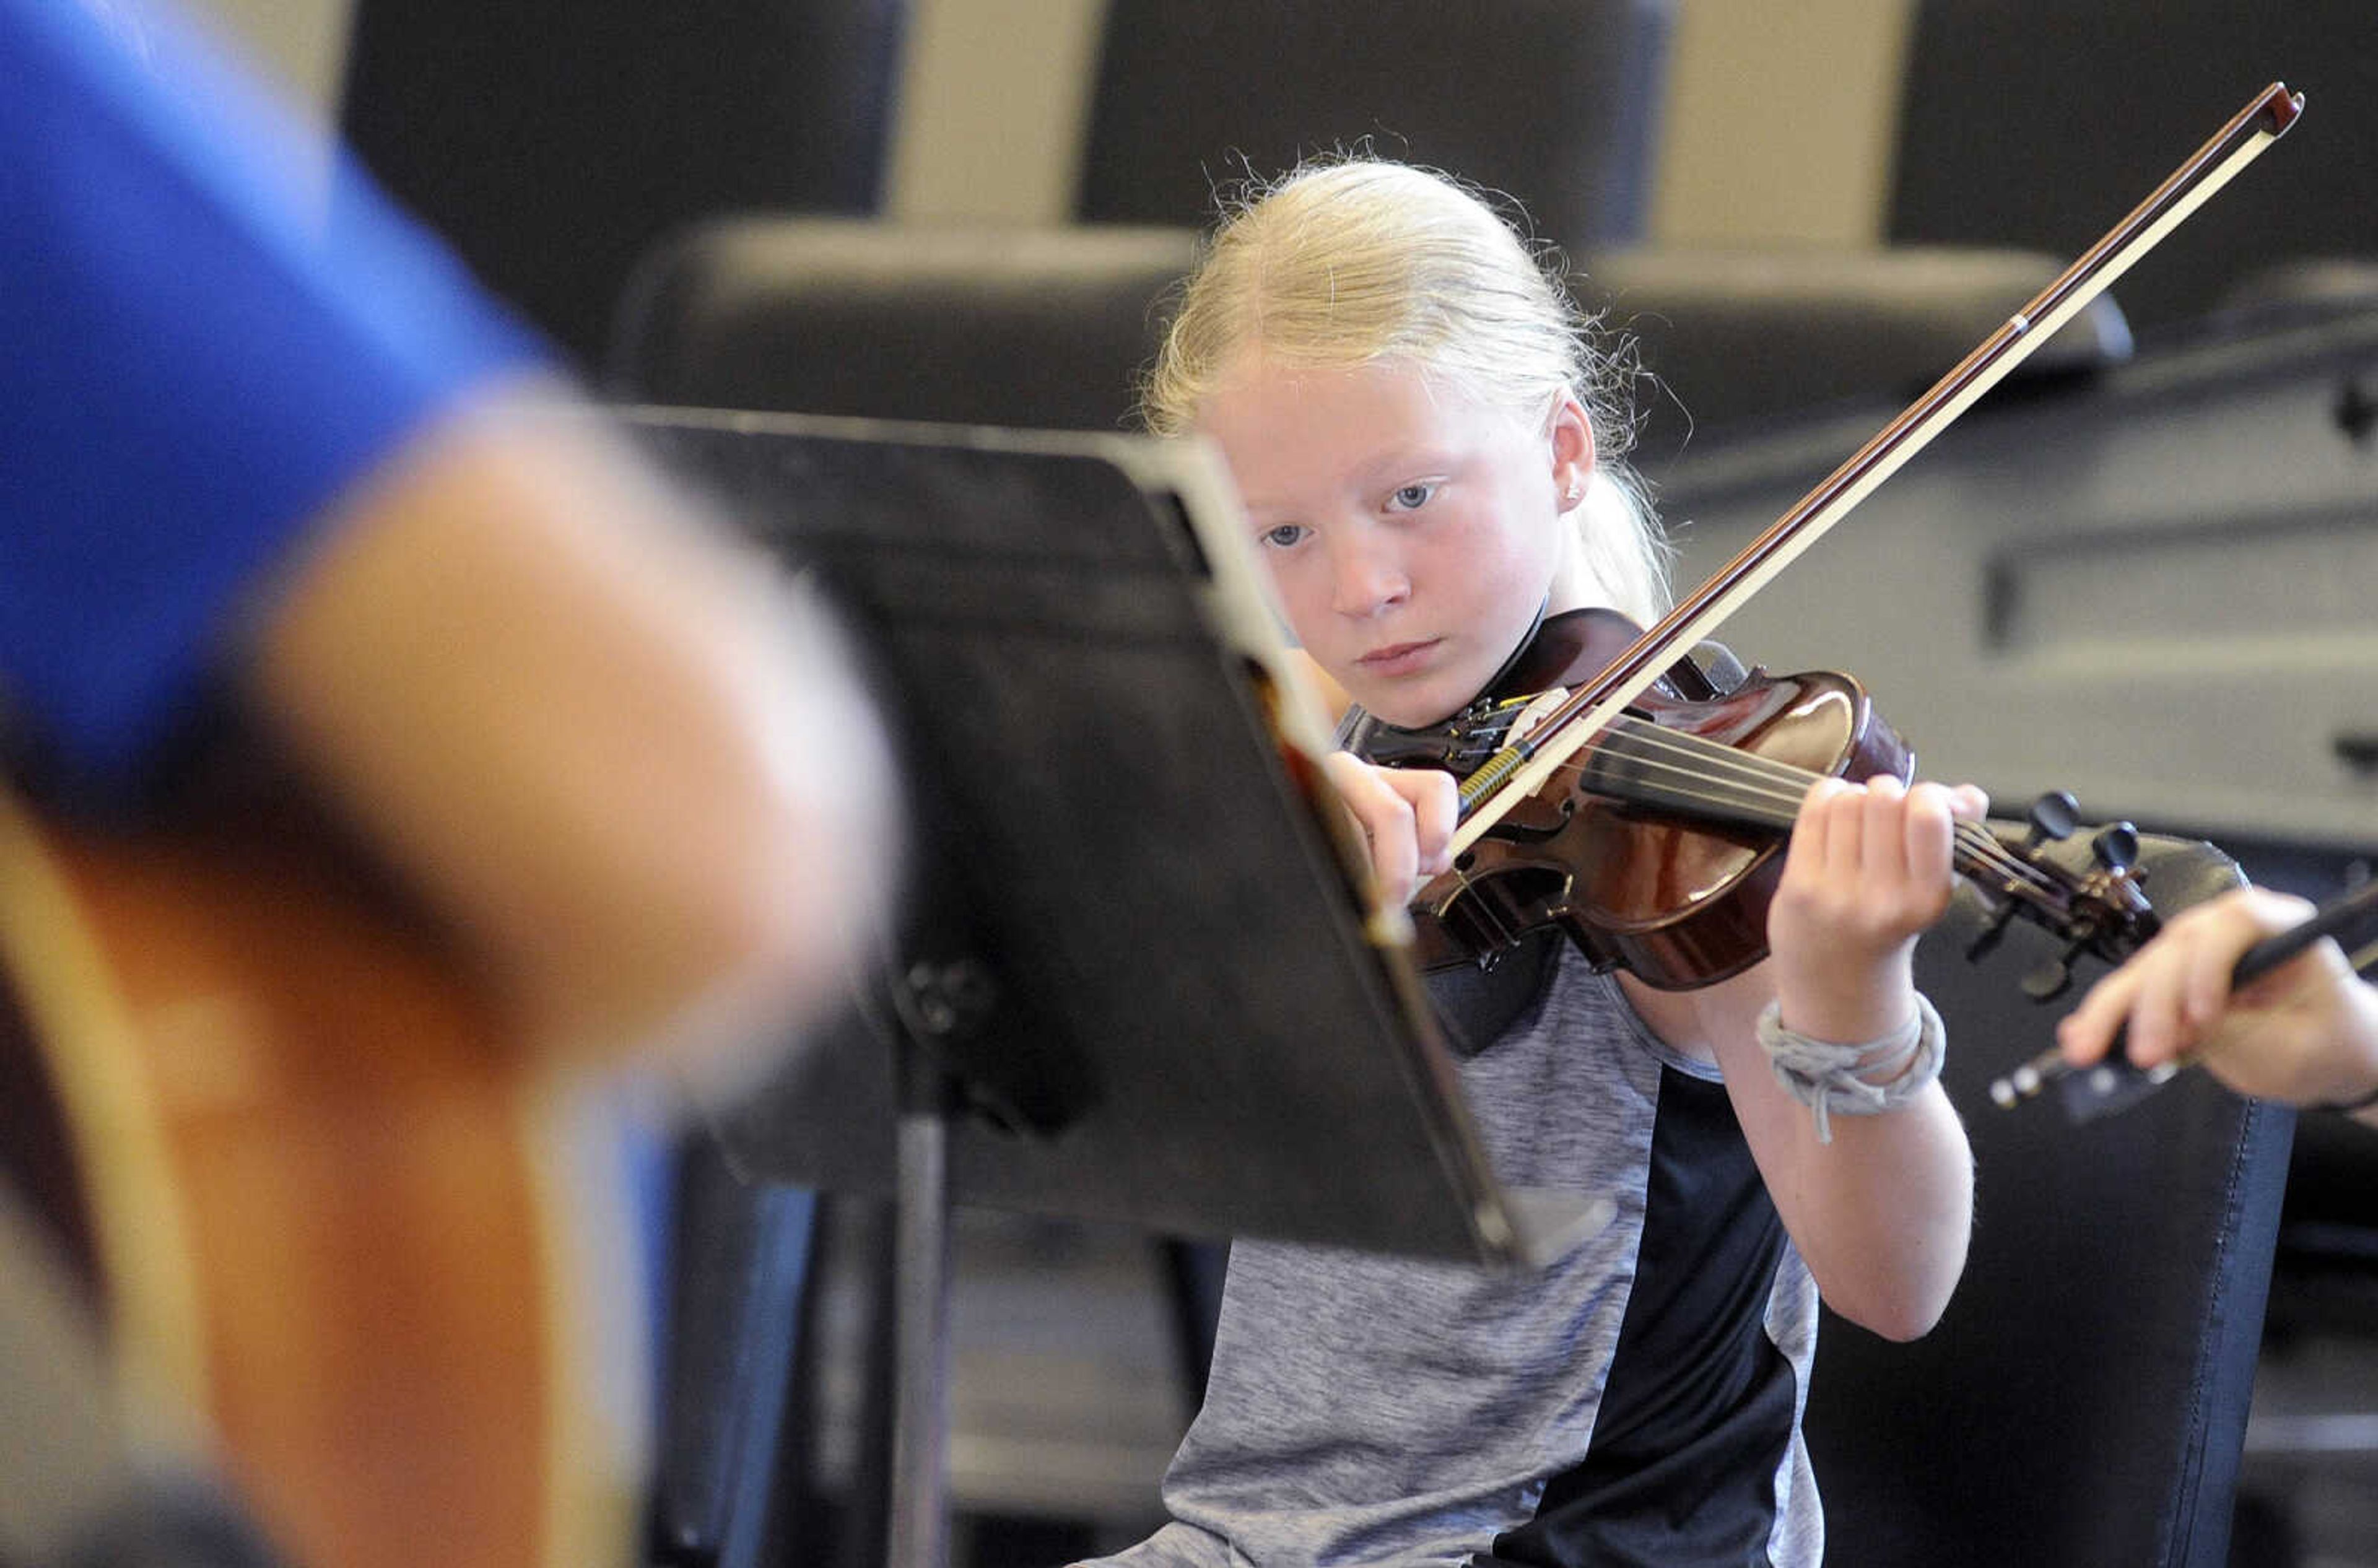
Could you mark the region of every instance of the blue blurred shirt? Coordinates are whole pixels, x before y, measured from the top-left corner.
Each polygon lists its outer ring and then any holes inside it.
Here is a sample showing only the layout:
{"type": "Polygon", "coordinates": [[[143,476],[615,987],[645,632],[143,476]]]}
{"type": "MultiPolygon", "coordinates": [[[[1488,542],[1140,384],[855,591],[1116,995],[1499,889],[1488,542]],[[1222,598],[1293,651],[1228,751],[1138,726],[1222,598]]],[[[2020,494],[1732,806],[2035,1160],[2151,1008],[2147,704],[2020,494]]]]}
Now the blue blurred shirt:
{"type": "Polygon", "coordinates": [[[246,613],[327,508],[462,392],[496,376],[544,363],[546,352],[481,294],[457,264],[342,162],[328,202],[303,163],[318,141],[183,26],[163,16],[139,23],[139,54],[76,0],[0,0],[0,700],[45,761],[103,787],[130,776],[235,649],[246,613]]]}

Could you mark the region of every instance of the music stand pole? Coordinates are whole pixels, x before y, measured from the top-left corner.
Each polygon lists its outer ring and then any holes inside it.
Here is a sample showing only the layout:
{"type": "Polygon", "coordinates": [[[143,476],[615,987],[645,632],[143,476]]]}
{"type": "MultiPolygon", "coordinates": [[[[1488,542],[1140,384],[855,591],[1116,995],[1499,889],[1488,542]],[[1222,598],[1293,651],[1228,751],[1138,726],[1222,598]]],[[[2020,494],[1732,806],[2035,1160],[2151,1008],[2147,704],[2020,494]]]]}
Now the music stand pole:
{"type": "Polygon", "coordinates": [[[888,1550],[890,1568],[943,1568],[948,1560],[948,1360],[951,1243],[949,1160],[950,1115],[955,1102],[953,1081],[922,1046],[905,1036],[897,1045],[900,1103],[895,1127],[896,1191],[895,1210],[895,1404],[888,1550]]]}

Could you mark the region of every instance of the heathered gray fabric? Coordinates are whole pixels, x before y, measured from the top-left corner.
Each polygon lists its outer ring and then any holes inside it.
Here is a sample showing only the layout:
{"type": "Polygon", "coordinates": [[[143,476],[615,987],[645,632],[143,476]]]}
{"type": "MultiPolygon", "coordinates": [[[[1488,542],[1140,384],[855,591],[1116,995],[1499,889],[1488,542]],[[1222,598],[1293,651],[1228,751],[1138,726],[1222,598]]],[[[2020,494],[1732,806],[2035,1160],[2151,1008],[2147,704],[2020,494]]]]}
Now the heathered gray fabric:
{"type": "MultiPolygon", "coordinates": [[[[1619,1210],[1610,1228],[1539,1274],[1503,1275],[1408,1260],[1272,1243],[1239,1243],[1231,1252],[1207,1397],[1165,1478],[1164,1501],[1175,1523],[1105,1564],[1110,1568],[1290,1568],[1462,1563],[1535,1512],[1546,1479],[1584,1457],[1634,1274],[1662,1066],[1710,1081],[1717,1071],[1668,1051],[1636,1017],[1614,981],[1566,949],[1540,1003],[1491,1048],[1459,1064],[1464,1092],[1503,1182],[1610,1196],[1619,1210]]],[[[1776,1478],[1779,1517],[1771,1546],[1778,1568],[1814,1564],[1821,1556],[1821,1521],[1796,1419],[1790,1452],[1776,1478]]],[[[1796,1253],[1786,1248],[1767,1313],[1767,1330],[1805,1385],[1814,1341],[1816,1290],[1796,1253]]]]}

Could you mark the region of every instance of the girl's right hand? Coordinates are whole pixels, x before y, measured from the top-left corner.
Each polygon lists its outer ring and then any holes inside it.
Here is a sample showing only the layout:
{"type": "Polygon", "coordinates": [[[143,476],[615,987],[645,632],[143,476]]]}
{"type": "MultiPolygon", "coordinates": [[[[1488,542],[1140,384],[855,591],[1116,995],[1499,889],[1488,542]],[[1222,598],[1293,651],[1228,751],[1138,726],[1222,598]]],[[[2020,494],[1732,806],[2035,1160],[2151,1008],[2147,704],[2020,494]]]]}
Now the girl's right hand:
{"type": "Polygon", "coordinates": [[[1351,809],[1368,844],[1374,873],[1385,899],[1393,904],[1406,904],[1425,881],[1452,868],[1451,841],[1458,816],[1459,787],[1452,774],[1431,769],[1387,768],[1367,763],[1346,750],[1336,750],[1322,758],[1323,771],[1351,809]]]}

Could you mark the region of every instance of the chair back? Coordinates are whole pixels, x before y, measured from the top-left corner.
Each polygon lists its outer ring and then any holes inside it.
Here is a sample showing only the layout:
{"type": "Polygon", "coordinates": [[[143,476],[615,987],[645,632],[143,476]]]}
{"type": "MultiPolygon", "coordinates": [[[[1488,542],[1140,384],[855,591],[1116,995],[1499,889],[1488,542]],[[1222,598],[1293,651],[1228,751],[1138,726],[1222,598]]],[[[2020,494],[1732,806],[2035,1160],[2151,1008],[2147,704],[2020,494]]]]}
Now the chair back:
{"type": "MultiPolygon", "coordinates": [[[[1802,422],[1835,408],[1907,402],[1934,384],[2063,271],[2067,260],[2039,253],[1979,247],[1904,246],[1858,250],[1628,248],[1590,255],[1573,286],[1584,308],[1602,314],[1606,334],[1633,341],[1649,380],[1637,391],[1640,463],[1655,478],[1688,440],[1728,440],[1748,429],[1802,422]]],[[[2129,324],[2110,293],[2100,293],[2012,373],[2026,381],[2081,377],[2130,357],[2129,324]]]]}
{"type": "Polygon", "coordinates": [[[634,0],[487,5],[479,0],[357,0],[342,116],[345,133],[383,183],[445,235],[485,282],[587,363],[599,361],[620,288],[636,260],[659,235],[715,213],[757,209],[853,214],[875,211],[880,202],[909,0],[716,0],[658,6],[634,0]]]}
{"type": "Polygon", "coordinates": [[[663,245],[640,269],[615,329],[612,379],[620,392],[661,403],[1038,428],[1123,429],[1133,414],[1135,376],[1155,354],[1162,295],[1193,264],[1196,236],[1189,230],[936,226],[765,216],[709,222],[663,245]]]}
{"type": "Polygon", "coordinates": [[[1366,138],[1380,155],[1439,167],[1520,199],[1541,235],[1571,248],[1639,239],[1649,210],[1651,164],[1673,18],[1671,0],[1503,0],[1467,17],[1431,0],[1109,0],[1094,86],[1076,215],[1089,221],[1201,225],[1213,214],[1215,186],[1246,174],[1275,174],[1305,155],[1350,147],[1366,138]]]}
{"type": "Polygon", "coordinates": [[[1915,9],[1886,233],[1893,242],[2014,245],[2072,256],[2106,230],[2263,86],[2276,78],[2308,94],[2301,124],[2120,281],[2122,305],[2142,331],[2200,317],[2269,265],[2308,257],[2378,257],[2366,202],[2367,172],[2378,162],[2378,53],[2370,49],[2370,9],[2357,0],[2302,0],[2285,6],[2246,6],[2235,0],[2168,0],[2151,6],[2014,4],[2005,0],[1921,0],[1915,9]]]}
{"type": "MultiPolygon", "coordinates": [[[[1967,889],[1948,921],[1919,946],[1918,983],[1944,1014],[1952,1044],[1942,1080],[1967,1125],[1977,1165],[1976,1218],[1964,1278],[1940,1323],[1922,1341],[1894,1346],[1830,1315],[1821,1328],[1806,1425],[1827,1519],[1830,1559],[1873,1568],[2108,1562],[2141,1568],[2219,1568],[2224,1562],[2295,1116],[2285,1107],[2235,1097],[2204,1073],[2187,1073],[2131,1110],[2074,1126],[2050,1095],[2002,1111],[1988,1100],[1988,1083],[2048,1046],[2064,1006],[2035,1006],[2018,991],[2017,976],[2055,950],[2020,926],[1980,964],[1962,956],[1979,910],[1967,889]]],[[[2208,846],[2149,834],[2147,887],[2167,912],[2236,880],[2235,867],[2208,846]]]]}

